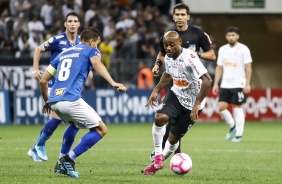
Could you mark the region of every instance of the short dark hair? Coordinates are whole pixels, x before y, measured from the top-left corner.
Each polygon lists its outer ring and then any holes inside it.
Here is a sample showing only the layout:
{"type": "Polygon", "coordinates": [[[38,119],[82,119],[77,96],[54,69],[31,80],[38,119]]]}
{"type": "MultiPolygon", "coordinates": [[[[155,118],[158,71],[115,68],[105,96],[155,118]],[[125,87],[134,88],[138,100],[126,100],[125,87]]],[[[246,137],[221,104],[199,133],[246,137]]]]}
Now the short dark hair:
{"type": "Polygon", "coordinates": [[[95,42],[100,36],[101,41],[102,39],[102,37],[100,31],[96,28],[92,26],[90,27],[88,27],[83,30],[80,35],[81,40],[84,41],[90,41],[88,40],[93,39],[95,42]]]}
{"type": "Polygon", "coordinates": [[[239,34],[239,30],[238,27],[232,26],[231,26],[227,28],[226,33],[233,32],[237,34],[239,34]]]}
{"type": "Polygon", "coordinates": [[[79,22],[79,15],[75,12],[71,12],[67,14],[65,18],[65,22],[66,22],[69,16],[76,16],[78,19],[79,22]]]}
{"type": "Polygon", "coordinates": [[[175,9],[185,9],[188,15],[190,14],[190,10],[188,6],[189,5],[187,5],[183,3],[179,3],[175,5],[173,9],[173,15],[175,13],[175,9]]]}

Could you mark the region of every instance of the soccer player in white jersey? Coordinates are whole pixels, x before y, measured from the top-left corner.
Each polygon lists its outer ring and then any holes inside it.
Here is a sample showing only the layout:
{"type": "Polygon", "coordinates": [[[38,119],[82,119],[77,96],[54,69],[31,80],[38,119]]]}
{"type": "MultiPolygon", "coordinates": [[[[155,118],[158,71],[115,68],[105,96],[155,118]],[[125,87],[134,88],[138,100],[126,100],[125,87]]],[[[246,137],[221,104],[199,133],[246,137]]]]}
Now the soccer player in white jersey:
{"type": "Polygon", "coordinates": [[[239,31],[237,27],[229,27],[227,30],[226,37],[228,44],[224,45],[219,49],[217,62],[217,66],[215,72],[215,76],[213,90],[213,94],[217,95],[219,92],[218,109],[222,118],[229,124],[230,128],[229,132],[226,136],[226,140],[232,140],[232,142],[241,142],[244,128],[245,120],[242,104],[246,102],[247,94],[251,91],[250,80],[251,80],[252,68],[251,67],[252,59],[249,48],[245,45],[239,42],[238,43],[239,35],[239,31]],[[228,108],[228,104],[233,104],[233,117],[227,108],[228,108]],[[222,77],[220,88],[220,90],[218,85],[221,78],[222,77]],[[236,132],[236,136],[234,139],[233,137],[236,132]]]}
{"type": "Polygon", "coordinates": [[[179,139],[185,135],[189,128],[191,128],[197,119],[201,109],[204,104],[203,102],[211,86],[212,80],[203,64],[201,62],[197,54],[192,50],[181,47],[181,39],[176,31],[168,31],[164,36],[163,41],[166,54],[164,59],[165,61],[165,70],[159,82],[154,89],[148,101],[146,106],[149,105],[153,108],[156,105],[158,93],[173,79],[173,85],[170,93],[168,93],[162,103],[158,107],[156,112],[152,129],[153,139],[155,150],[155,158],[153,163],[152,163],[143,170],[143,175],[151,175],[163,168],[164,162],[177,148],[179,144],[179,139]],[[164,150],[162,147],[163,136],[166,130],[165,124],[170,121],[172,124],[169,134],[168,140],[166,141],[164,150]]]}
{"type": "MultiPolygon", "coordinates": [[[[83,136],[77,146],[72,150],[64,155],[60,154],[60,158],[57,163],[54,170],[55,172],[64,174],[75,178],[79,177],[78,172],[75,171],[74,167],[76,158],[88,150],[100,140],[107,132],[107,127],[93,108],[86,103],[82,98],[81,91],[90,70],[90,66],[93,66],[96,72],[98,73],[115,88],[119,91],[125,92],[126,88],[123,84],[117,83],[113,80],[103,64],[101,62],[101,54],[97,47],[101,39],[99,31],[92,27],[84,29],[81,34],[81,43],[62,52],[53,60],[51,62],[44,73],[40,81],[40,89],[45,103],[42,111],[46,113],[51,112],[51,107],[62,120],[76,126],[78,128],[89,129],[90,131],[83,136]],[[55,80],[49,96],[48,93],[48,82],[55,76],[55,80]]],[[[71,135],[74,139],[77,134],[71,135]]]]}

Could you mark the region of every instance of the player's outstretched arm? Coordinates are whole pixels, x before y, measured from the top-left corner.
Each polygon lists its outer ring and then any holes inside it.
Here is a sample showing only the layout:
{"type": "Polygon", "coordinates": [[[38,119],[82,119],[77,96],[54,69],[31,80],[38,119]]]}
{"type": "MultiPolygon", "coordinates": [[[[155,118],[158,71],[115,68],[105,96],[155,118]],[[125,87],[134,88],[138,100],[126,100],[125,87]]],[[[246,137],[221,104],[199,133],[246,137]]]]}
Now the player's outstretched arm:
{"type": "Polygon", "coordinates": [[[118,90],[118,91],[122,92],[126,92],[127,89],[123,84],[117,83],[113,80],[103,63],[101,61],[99,57],[97,56],[93,56],[90,60],[92,64],[92,65],[96,72],[100,75],[112,85],[110,86],[112,86],[118,90]]]}
{"type": "Polygon", "coordinates": [[[43,44],[39,46],[35,49],[33,60],[33,78],[39,80],[40,80],[41,77],[43,73],[40,69],[39,71],[39,64],[41,53],[45,52],[45,50],[43,44]]]}
{"type": "Polygon", "coordinates": [[[196,121],[198,118],[198,112],[200,108],[200,106],[202,102],[207,95],[210,88],[211,88],[212,80],[209,74],[208,73],[204,73],[200,78],[202,81],[202,83],[200,91],[197,97],[194,105],[190,115],[191,120],[196,121]]]}
{"type": "Polygon", "coordinates": [[[49,98],[48,91],[48,82],[54,77],[47,71],[45,71],[42,76],[40,80],[40,90],[45,103],[42,109],[42,112],[45,113],[49,114],[51,113],[51,109],[50,105],[45,102],[47,102],[49,98]]]}
{"type": "Polygon", "coordinates": [[[172,79],[170,75],[165,72],[164,72],[159,82],[155,87],[150,96],[148,101],[145,106],[145,107],[149,105],[153,108],[156,106],[156,102],[158,93],[165,87],[163,86],[166,86],[172,79]]]}
{"type": "Polygon", "coordinates": [[[217,64],[215,71],[214,83],[212,91],[214,95],[217,95],[219,92],[219,81],[222,75],[223,69],[223,67],[218,65],[217,64]]]}
{"type": "Polygon", "coordinates": [[[251,63],[247,63],[249,64],[245,64],[246,80],[246,84],[243,90],[244,93],[247,94],[251,91],[251,86],[250,84],[252,72],[252,67],[251,63]]]}
{"type": "Polygon", "coordinates": [[[159,76],[159,72],[160,68],[162,65],[164,61],[164,54],[161,52],[159,52],[157,56],[156,61],[152,69],[152,74],[153,72],[154,76],[159,76]]]}
{"type": "Polygon", "coordinates": [[[203,52],[199,53],[198,54],[201,59],[203,59],[211,61],[216,61],[216,55],[214,51],[215,50],[208,50],[207,52],[203,52]]]}

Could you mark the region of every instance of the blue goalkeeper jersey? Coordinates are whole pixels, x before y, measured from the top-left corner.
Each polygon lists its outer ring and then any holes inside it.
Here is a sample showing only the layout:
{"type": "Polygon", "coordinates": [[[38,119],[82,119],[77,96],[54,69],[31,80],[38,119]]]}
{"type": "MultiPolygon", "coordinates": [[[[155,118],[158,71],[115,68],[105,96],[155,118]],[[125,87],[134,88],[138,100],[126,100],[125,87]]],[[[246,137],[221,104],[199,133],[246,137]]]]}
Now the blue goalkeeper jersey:
{"type": "MultiPolygon", "coordinates": [[[[44,45],[44,49],[51,52],[50,59],[50,61],[54,60],[57,56],[59,54],[63,51],[75,45],[79,44],[80,40],[80,38],[77,34],[76,41],[73,43],[72,43],[69,41],[65,32],[62,33],[54,36],[53,36],[46,41],[43,45],[44,45]]],[[[48,83],[48,87],[50,87],[51,88],[54,82],[54,79],[53,79],[48,83]]]]}
{"type": "Polygon", "coordinates": [[[48,103],[52,102],[65,101],[73,101],[78,100],[81,96],[82,89],[86,79],[90,70],[90,66],[92,66],[90,59],[95,56],[97,57],[101,57],[101,54],[99,50],[81,43],[64,51],[57,56],[54,60],[52,60],[50,64],[46,70],[52,75],[55,76],[55,81],[51,90],[49,100],[47,101],[48,103]]]}

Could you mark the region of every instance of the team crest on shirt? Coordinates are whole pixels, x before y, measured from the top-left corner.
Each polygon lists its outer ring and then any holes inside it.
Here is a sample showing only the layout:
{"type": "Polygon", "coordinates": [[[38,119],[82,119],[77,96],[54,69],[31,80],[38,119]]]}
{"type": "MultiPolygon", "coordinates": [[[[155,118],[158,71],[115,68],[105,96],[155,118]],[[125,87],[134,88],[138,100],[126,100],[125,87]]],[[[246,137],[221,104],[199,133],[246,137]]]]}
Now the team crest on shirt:
{"type": "Polygon", "coordinates": [[[54,38],[52,37],[48,39],[48,42],[51,43],[54,41],[54,38]]]}
{"type": "Polygon", "coordinates": [[[58,88],[60,89],[56,89],[55,92],[55,96],[59,96],[63,94],[65,90],[65,88],[58,88]]]}
{"type": "Polygon", "coordinates": [[[189,50],[190,49],[194,51],[196,51],[196,44],[190,44],[189,46],[189,50]]]}
{"type": "Polygon", "coordinates": [[[48,47],[49,45],[48,41],[45,41],[44,44],[45,47],[48,47]]]}

